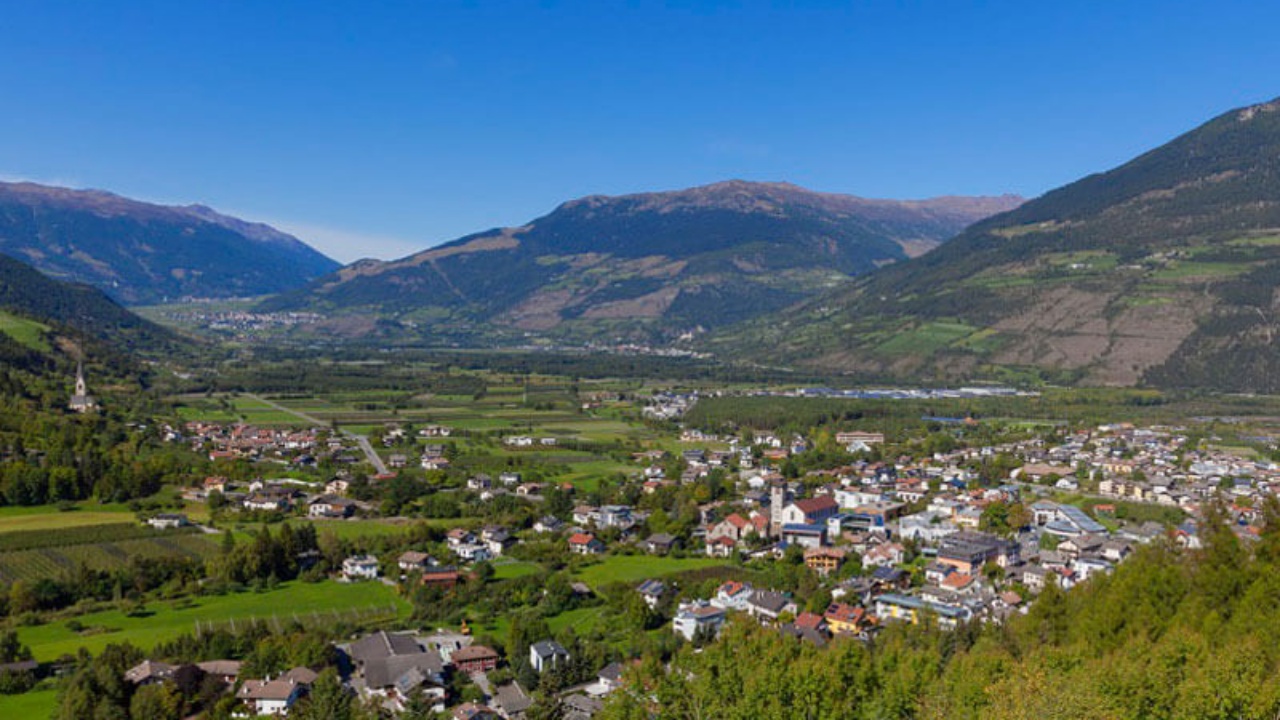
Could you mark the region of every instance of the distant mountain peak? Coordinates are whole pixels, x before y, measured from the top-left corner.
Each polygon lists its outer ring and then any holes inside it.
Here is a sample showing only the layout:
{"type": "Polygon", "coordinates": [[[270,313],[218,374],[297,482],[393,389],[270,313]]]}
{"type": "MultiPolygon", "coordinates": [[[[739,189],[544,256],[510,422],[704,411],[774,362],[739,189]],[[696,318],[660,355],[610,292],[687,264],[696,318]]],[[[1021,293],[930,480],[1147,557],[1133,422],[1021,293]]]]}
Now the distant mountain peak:
{"type": "Polygon", "coordinates": [[[466,328],[468,332],[552,331],[566,337],[648,340],[677,336],[692,328],[722,325],[790,304],[876,268],[927,252],[972,222],[1018,205],[1020,198],[952,198],[906,201],[878,200],[810,191],[790,183],[731,180],[686,189],[610,196],[591,195],[562,203],[548,214],[517,228],[499,228],[473,234],[392,262],[361,261],[315,281],[305,289],[265,302],[264,309],[311,309],[395,319],[433,317],[432,328],[466,328]]]}
{"type": "Polygon", "coordinates": [[[221,297],[264,295],[294,288],[321,274],[337,268],[338,264],[286,233],[262,223],[240,220],[199,204],[176,206],[141,202],[102,190],[82,190],[25,182],[0,184],[0,251],[23,259],[55,278],[88,283],[127,303],[152,303],[184,296],[221,297]]]}

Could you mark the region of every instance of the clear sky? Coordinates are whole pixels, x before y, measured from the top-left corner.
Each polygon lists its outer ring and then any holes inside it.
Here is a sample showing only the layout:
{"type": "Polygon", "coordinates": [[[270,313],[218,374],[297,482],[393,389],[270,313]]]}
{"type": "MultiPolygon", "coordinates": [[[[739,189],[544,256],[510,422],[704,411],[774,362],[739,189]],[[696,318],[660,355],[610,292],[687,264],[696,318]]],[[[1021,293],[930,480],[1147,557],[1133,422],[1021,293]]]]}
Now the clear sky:
{"type": "Polygon", "coordinates": [[[197,202],[287,229],[339,260],[396,257],[488,227],[521,224],[576,196],[679,188],[726,179],[785,180],[818,190],[897,198],[1014,192],[1029,196],[1124,161],[1228,109],[1280,96],[1280,2],[1099,1],[937,2],[584,2],[308,1],[13,2],[0,11],[0,177],[99,188],[157,202],[197,202]]]}

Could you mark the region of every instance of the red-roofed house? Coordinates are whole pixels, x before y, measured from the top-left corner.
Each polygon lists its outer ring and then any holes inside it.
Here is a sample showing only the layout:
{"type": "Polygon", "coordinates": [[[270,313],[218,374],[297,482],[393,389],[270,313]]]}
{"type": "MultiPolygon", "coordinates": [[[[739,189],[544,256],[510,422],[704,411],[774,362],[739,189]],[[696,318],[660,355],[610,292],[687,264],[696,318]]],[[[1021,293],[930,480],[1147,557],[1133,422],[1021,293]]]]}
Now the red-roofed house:
{"type": "Polygon", "coordinates": [[[869,624],[870,618],[863,607],[841,603],[832,603],[825,611],[824,618],[827,622],[828,627],[834,634],[860,634],[869,624]]]}
{"type": "Polygon", "coordinates": [[[569,548],[571,552],[579,554],[600,554],[604,552],[605,548],[604,544],[593,535],[588,533],[576,533],[568,539],[569,548]]]}

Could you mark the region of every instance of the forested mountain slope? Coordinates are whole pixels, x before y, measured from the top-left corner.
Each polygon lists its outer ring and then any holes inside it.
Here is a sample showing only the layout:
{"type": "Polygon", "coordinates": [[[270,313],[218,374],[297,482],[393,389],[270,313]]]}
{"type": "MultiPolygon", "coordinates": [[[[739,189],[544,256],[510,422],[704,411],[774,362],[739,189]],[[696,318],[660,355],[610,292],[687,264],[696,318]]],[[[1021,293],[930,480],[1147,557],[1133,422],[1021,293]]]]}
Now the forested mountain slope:
{"type": "Polygon", "coordinates": [[[184,297],[219,298],[263,295],[291,289],[337,267],[337,263],[293,237],[268,226],[222,215],[204,206],[164,206],[140,202],[97,190],[77,190],[26,183],[0,183],[0,251],[25,261],[55,278],[93,285],[125,304],[150,304],[184,297]]]}
{"type": "Polygon", "coordinates": [[[974,225],[933,253],[884,269],[846,289],[836,291],[795,310],[737,330],[712,344],[723,352],[751,353],[753,348],[767,348],[768,359],[892,377],[962,378],[992,373],[992,366],[1031,367],[1060,379],[1100,384],[1151,384],[1268,392],[1280,391],[1280,347],[1274,342],[1280,273],[1280,104],[1280,100],[1232,111],[1113,170],[1085,178],[974,225]]]}
{"type": "Polygon", "coordinates": [[[524,226],[483,231],[393,262],[361,261],[263,304],[265,310],[314,310],[333,315],[375,317],[384,322],[376,329],[384,331],[394,324],[410,333],[440,334],[490,328],[518,336],[530,332],[580,339],[664,340],[699,328],[716,327],[783,308],[876,268],[925,253],[976,220],[1017,205],[1021,198],[940,198],[918,201],[875,200],[809,191],[790,184],[732,181],[684,190],[612,197],[594,196],[568,202],[524,226]]]}

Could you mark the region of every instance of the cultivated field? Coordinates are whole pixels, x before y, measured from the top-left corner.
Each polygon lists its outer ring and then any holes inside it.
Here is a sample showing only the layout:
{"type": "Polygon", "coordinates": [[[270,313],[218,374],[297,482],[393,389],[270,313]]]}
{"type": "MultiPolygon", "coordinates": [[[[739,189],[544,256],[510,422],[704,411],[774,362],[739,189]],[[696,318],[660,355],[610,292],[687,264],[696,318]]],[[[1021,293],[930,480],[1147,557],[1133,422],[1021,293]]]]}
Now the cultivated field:
{"type": "Polygon", "coordinates": [[[366,620],[379,617],[391,620],[408,615],[410,605],[398,597],[393,589],[380,583],[342,583],[327,581],[313,584],[298,582],[284,584],[278,589],[257,593],[242,593],[146,604],[146,613],[131,616],[117,610],[86,614],[74,619],[85,628],[78,632],[68,628],[66,622],[53,622],[40,626],[19,628],[20,641],[30,646],[37,660],[50,661],[83,647],[96,654],[109,644],[127,641],[145,649],[183,634],[205,629],[242,627],[251,622],[269,623],[274,626],[294,621],[307,625],[357,619],[366,620]]]}

